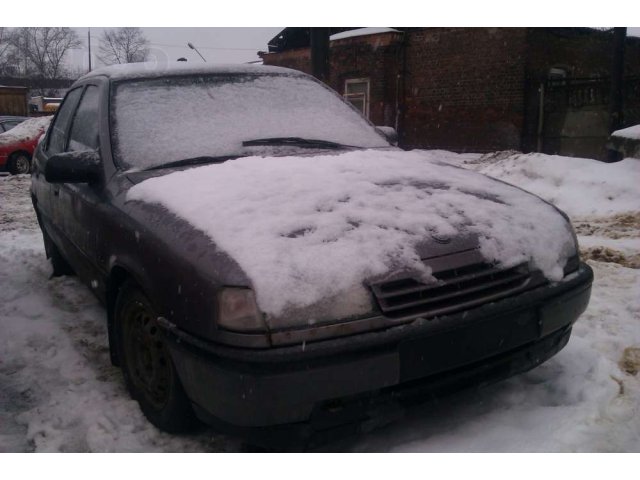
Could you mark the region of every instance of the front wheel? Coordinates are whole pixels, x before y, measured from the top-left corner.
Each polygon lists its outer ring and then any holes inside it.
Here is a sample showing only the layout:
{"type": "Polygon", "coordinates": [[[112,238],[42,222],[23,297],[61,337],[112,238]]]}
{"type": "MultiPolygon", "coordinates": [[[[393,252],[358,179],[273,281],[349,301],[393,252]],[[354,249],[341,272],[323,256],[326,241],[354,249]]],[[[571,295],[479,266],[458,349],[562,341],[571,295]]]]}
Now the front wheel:
{"type": "Polygon", "coordinates": [[[192,431],[198,423],[177,374],[164,339],[163,334],[157,323],[158,316],[147,297],[135,283],[128,281],[121,287],[117,300],[114,314],[116,325],[117,348],[126,385],[132,397],[137,400],[142,411],[149,421],[161,430],[171,433],[179,433],[192,431]]]}
{"type": "Polygon", "coordinates": [[[31,160],[27,154],[23,153],[14,154],[9,160],[8,169],[10,173],[14,175],[19,174],[26,174],[30,173],[31,167],[31,160]]]}

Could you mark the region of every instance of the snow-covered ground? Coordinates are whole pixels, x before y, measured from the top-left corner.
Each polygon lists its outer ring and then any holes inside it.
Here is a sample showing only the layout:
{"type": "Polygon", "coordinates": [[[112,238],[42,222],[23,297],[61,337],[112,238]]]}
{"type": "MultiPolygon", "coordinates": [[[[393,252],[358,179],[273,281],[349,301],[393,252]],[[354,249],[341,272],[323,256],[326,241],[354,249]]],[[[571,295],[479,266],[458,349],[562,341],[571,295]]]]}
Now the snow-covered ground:
{"type": "MultiPolygon", "coordinates": [[[[640,345],[640,192],[628,186],[638,184],[640,173],[636,159],[608,165],[584,159],[505,153],[490,155],[458,155],[447,152],[424,152],[424,155],[492,175],[518,185],[556,203],[571,216],[584,253],[596,275],[590,307],[576,325],[568,346],[555,357],[532,371],[495,385],[460,393],[406,412],[406,416],[390,425],[353,438],[326,445],[322,450],[388,451],[640,451],[640,374],[627,373],[639,368],[640,345]]],[[[0,177],[0,451],[238,451],[242,443],[207,428],[190,436],[172,436],[159,432],[144,419],[135,402],[128,398],[119,370],[109,364],[104,311],[87,288],[74,277],[49,279],[50,271],[29,198],[27,176],[0,177]]]]}

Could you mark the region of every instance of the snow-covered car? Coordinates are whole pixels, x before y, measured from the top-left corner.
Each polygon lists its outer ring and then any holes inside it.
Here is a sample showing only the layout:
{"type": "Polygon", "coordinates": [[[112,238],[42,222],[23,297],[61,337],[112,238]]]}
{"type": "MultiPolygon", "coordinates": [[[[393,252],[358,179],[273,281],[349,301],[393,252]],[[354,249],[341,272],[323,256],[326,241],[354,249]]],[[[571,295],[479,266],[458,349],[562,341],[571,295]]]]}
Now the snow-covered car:
{"type": "Polygon", "coordinates": [[[55,274],[75,272],[105,304],[112,362],[122,367],[127,387],[151,423],[170,433],[189,429],[197,418],[222,428],[276,427],[303,434],[332,427],[359,424],[387,403],[404,403],[463,385],[499,379],[533,368],[565,347],[573,324],[588,305],[592,279],[591,269],[579,260],[576,237],[565,214],[538,197],[488,177],[391,146],[383,134],[329,88],[301,72],[266,66],[155,66],[138,64],[107,67],[84,76],[72,86],[37,152],[31,181],[33,202],[55,274]]]}
{"type": "Polygon", "coordinates": [[[52,117],[46,117],[30,118],[17,123],[4,133],[0,133],[0,170],[6,170],[13,174],[25,174],[30,173],[32,157],[38,141],[48,126],[52,117]]]}

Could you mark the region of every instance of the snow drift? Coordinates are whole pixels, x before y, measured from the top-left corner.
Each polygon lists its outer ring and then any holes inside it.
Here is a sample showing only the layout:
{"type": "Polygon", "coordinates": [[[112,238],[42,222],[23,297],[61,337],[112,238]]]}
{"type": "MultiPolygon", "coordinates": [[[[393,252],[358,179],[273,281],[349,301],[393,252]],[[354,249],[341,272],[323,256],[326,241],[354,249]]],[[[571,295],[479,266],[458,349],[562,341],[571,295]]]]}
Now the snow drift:
{"type": "MultiPolygon", "coordinates": [[[[550,155],[536,153],[526,154],[499,152],[501,153],[470,158],[449,153],[445,157],[447,162],[476,170],[481,173],[521,187],[556,205],[571,216],[588,216],[593,215],[604,216],[620,213],[637,211],[640,200],[637,187],[640,180],[640,161],[630,158],[614,163],[604,163],[597,160],[550,155]]],[[[422,151],[424,155],[430,158],[444,158],[439,152],[422,151]]]]}
{"type": "Polygon", "coordinates": [[[640,140],[640,123],[639,125],[635,125],[627,128],[615,131],[610,135],[612,136],[631,139],[636,140],[640,140]]]}

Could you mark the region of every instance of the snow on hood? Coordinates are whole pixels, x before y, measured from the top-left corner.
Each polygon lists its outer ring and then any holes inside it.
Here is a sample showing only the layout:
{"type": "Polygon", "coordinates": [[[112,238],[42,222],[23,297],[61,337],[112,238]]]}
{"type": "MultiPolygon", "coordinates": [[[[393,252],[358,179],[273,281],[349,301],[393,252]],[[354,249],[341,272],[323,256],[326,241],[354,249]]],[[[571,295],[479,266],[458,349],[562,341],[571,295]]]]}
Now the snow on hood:
{"type": "Polygon", "coordinates": [[[54,116],[47,116],[45,117],[36,117],[25,120],[7,132],[0,134],[0,145],[4,145],[31,140],[31,139],[39,137],[48,127],[53,117],[54,116]]]}
{"type": "Polygon", "coordinates": [[[481,253],[487,260],[510,266],[527,261],[551,280],[562,279],[564,262],[576,251],[570,227],[552,206],[518,189],[473,172],[426,158],[417,152],[363,150],[337,155],[303,157],[247,157],[221,164],[189,169],[146,180],[132,187],[126,199],[160,204],[206,234],[236,261],[252,281],[260,308],[265,312],[276,317],[291,310],[307,307],[348,292],[361,306],[363,297],[369,298],[364,282],[400,270],[410,271],[426,281],[433,280],[416,249],[417,245],[432,234],[450,236],[462,233],[477,235],[481,253]]]}

